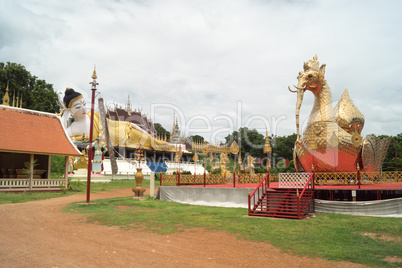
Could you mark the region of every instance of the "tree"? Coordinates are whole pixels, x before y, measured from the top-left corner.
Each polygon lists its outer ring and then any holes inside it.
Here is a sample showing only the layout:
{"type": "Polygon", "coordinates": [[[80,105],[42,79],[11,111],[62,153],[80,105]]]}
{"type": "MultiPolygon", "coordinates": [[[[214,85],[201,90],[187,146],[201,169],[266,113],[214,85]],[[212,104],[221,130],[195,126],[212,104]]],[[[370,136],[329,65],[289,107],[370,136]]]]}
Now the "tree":
{"type": "Polygon", "coordinates": [[[154,123],[154,126],[157,133],[157,137],[158,136],[162,138],[164,138],[166,133],[166,137],[168,141],[170,138],[170,132],[165,129],[160,123],[154,123]]]}
{"type": "Polygon", "coordinates": [[[199,135],[193,135],[189,137],[191,138],[193,142],[200,143],[204,143],[204,137],[203,137],[199,135]]]}
{"type": "MultiPolygon", "coordinates": [[[[387,153],[382,166],[383,171],[395,171],[397,167],[399,169],[397,170],[402,170],[402,133],[395,135],[391,139],[391,140],[387,153]],[[396,159],[397,161],[399,163],[396,163],[396,159]],[[396,153],[397,155],[397,160],[396,157],[396,153]]],[[[388,137],[386,136],[378,136],[381,138],[388,137]]]]}
{"type": "Polygon", "coordinates": [[[262,134],[258,133],[256,129],[251,130],[246,127],[238,129],[240,131],[234,131],[229,135],[225,138],[227,143],[229,147],[235,139],[241,149],[242,156],[246,156],[246,154],[250,154],[254,157],[264,157],[263,149],[265,142],[265,138],[262,134]]]}
{"type": "Polygon", "coordinates": [[[24,108],[52,113],[60,111],[57,94],[54,90],[52,84],[48,84],[45,80],[38,79],[38,77],[32,75],[21,64],[7,62],[7,63],[0,62],[0,93],[3,98],[8,82],[9,86],[10,106],[13,102],[13,98],[19,96],[19,101],[22,97],[22,108],[24,108]]]}
{"type": "Polygon", "coordinates": [[[293,159],[293,150],[297,136],[296,134],[291,134],[293,135],[285,136],[275,136],[273,137],[273,141],[271,141],[272,149],[273,147],[272,153],[276,156],[274,157],[281,158],[291,160],[293,159]]]}

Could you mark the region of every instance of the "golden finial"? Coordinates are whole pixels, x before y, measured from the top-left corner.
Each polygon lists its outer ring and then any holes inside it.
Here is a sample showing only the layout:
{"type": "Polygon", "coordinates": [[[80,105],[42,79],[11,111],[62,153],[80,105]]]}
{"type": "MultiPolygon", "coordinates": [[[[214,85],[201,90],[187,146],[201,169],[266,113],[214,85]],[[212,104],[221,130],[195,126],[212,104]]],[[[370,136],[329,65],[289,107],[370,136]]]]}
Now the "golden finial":
{"type": "Polygon", "coordinates": [[[9,106],[9,93],[8,95],[9,89],[9,81],[7,81],[6,93],[5,93],[3,97],[3,101],[2,105],[9,106]]]}
{"type": "Polygon", "coordinates": [[[95,64],[94,67],[94,69],[92,77],[93,79],[97,79],[96,68],[95,64]]]}
{"type": "Polygon", "coordinates": [[[193,158],[193,161],[196,162],[200,159],[199,158],[196,150],[195,150],[193,158]]]}
{"type": "Polygon", "coordinates": [[[271,153],[272,151],[272,149],[269,141],[268,132],[267,128],[266,127],[266,132],[265,143],[263,151],[265,153],[271,153]]]}
{"type": "Polygon", "coordinates": [[[236,141],[234,140],[230,148],[230,152],[233,154],[237,154],[239,151],[239,147],[236,141]]]}
{"type": "Polygon", "coordinates": [[[16,106],[15,105],[15,90],[14,88],[13,98],[12,107],[16,106]]]}
{"type": "Polygon", "coordinates": [[[18,90],[16,101],[16,103],[15,107],[18,107],[19,105],[19,91],[18,90]]]}

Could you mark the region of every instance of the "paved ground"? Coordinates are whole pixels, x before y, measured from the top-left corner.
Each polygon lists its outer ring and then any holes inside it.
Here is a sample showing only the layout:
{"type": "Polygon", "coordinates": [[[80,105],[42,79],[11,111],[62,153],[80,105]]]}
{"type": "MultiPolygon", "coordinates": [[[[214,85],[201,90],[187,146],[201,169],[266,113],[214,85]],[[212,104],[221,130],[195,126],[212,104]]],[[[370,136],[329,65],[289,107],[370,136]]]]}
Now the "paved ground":
{"type": "MultiPolygon", "coordinates": [[[[134,230],[125,231],[115,227],[107,227],[95,224],[86,223],[82,214],[60,213],[61,208],[71,202],[80,201],[85,202],[85,194],[76,195],[18,204],[6,204],[0,205],[0,267],[174,267],[310,267],[364,267],[356,264],[341,262],[331,262],[319,259],[314,259],[289,255],[268,244],[244,241],[237,239],[222,232],[212,232],[195,230],[169,235],[160,235],[148,232],[141,232],[134,230]]],[[[106,198],[132,195],[131,189],[122,189],[111,192],[104,192],[91,195],[91,199],[106,198]]]]}

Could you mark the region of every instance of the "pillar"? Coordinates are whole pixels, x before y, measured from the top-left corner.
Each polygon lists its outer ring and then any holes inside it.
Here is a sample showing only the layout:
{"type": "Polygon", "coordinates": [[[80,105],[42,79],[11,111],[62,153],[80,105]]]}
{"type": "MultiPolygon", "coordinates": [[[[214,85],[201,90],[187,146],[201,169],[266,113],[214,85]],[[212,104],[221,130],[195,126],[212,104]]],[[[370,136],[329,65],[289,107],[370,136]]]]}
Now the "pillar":
{"type": "Polygon", "coordinates": [[[64,177],[64,185],[67,190],[68,184],[68,170],[69,160],[69,156],[65,156],[65,162],[64,177]]]}
{"type": "Polygon", "coordinates": [[[48,160],[47,175],[47,179],[50,179],[51,175],[50,177],[51,173],[50,175],[51,171],[51,155],[48,155],[48,160]]]}
{"type": "Polygon", "coordinates": [[[34,173],[33,175],[34,171],[34,154],[31,154],[30,157],[30,179],[29,177],[30,181],[29,189],[30,193],[32,191],[33,177],[34,173]]]}

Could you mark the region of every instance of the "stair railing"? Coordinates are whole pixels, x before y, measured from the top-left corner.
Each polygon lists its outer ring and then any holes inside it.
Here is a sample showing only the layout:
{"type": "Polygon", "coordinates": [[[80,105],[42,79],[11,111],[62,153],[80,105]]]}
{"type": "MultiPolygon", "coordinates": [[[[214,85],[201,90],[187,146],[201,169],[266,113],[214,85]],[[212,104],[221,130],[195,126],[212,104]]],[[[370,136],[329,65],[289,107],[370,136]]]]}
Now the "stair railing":
{"type": "Polygon", "coordinates": [[[253,210],[255,210],[256,205],[261,198],[262,195],[266,192],[269,187],[269,182],[270,180],[269,175],[269,171],[264,177],[256,188],[250,196],[250,191],[249,189],[248,196],[248,215],[251,215],[251,199],[253,199],[253,210]],[[256,200],[256,195],[257,197],[257,203],[256,200]]]}
{"type": "Polygon", "coordinates": [[[298,193],[297,200],[297,204],[298,218],[302,217],[301,216],[301,212],[303,211],[303,214],[307,206],[307,205],[310,200],[309,196],[305,197],[305,195],[309,194],[310,196],[313,192],[314,188],[314,172],[312,172],[308,180],[304,186],[302,192],[301,190],[300,196],[298,193]],[[300,204],[301,202],[301,206],[300,204]]]}

